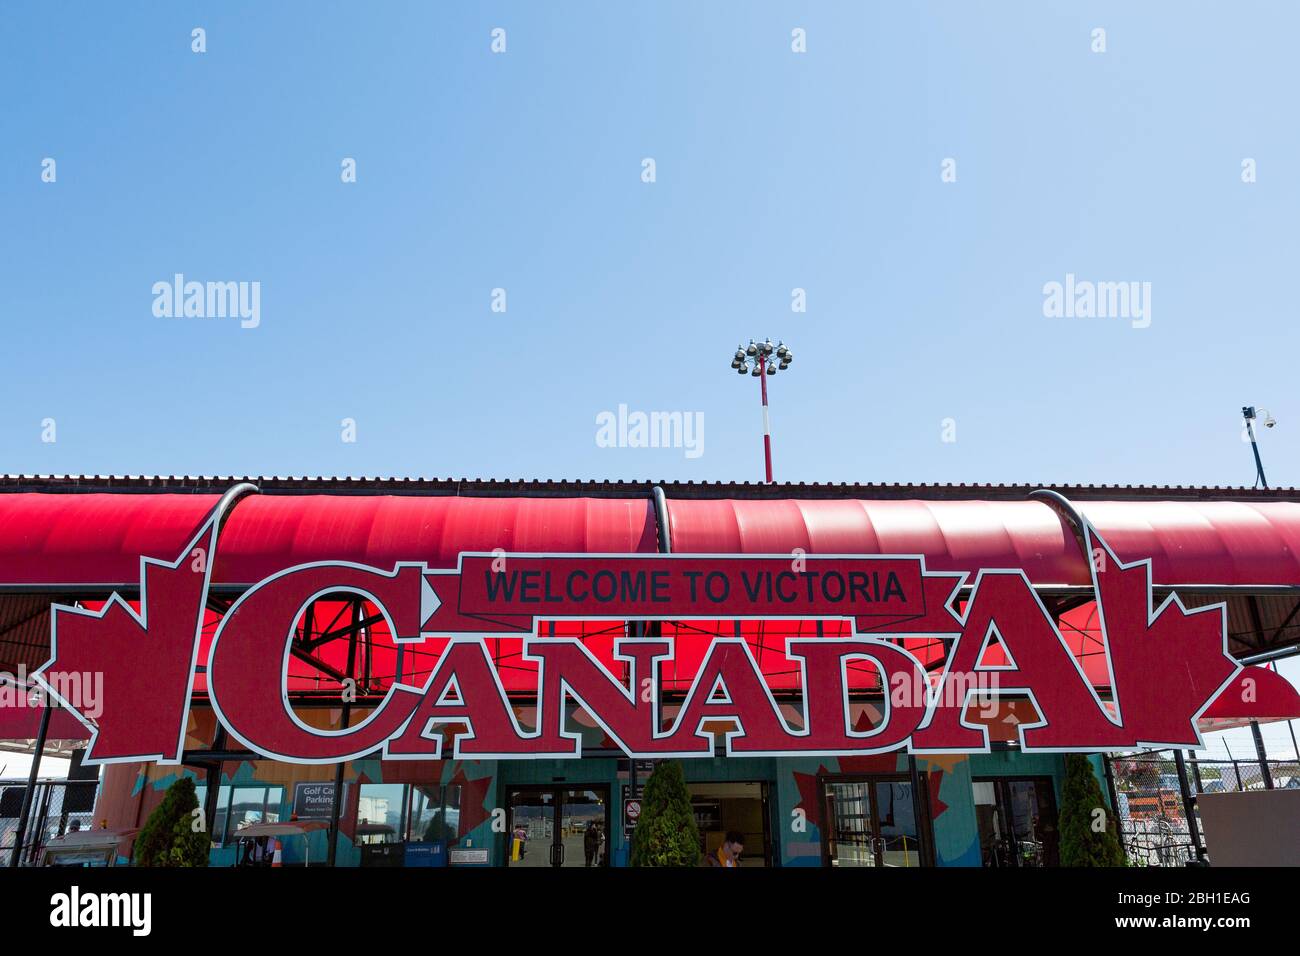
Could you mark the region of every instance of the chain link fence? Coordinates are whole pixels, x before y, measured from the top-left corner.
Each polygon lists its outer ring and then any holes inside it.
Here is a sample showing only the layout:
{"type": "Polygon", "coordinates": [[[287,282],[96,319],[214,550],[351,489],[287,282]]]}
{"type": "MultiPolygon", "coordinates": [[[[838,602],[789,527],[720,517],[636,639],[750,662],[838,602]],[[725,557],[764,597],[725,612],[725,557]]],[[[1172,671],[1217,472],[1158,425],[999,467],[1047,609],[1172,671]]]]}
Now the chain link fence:
{"type": "MultiPolygon", "coordinates": [[[[1194,842],[1188,822],[1173,751],[1158,751],[1108,759],[1114,786],[1120,834],[1129,860],[1138,866],[1182,866],[1197,861],[1204,841],[1194,842]]],[[[1207,759],[1187,759],[1186,764],[1188,788],[1192,794],[1266,789],[1263,764],[1255,760],[1207,759]]],[[[1266,762],[1275,788],[1300,788],[1300,761],[1272,760],[1266,762]]],[[[1202,832],[1197,818],[1197,835],[1202,832]]]]}
{"type": "MultiPolygon", "coordinates": [[[[93,825],[93,812],[98,780],[80,780],[38,781],[34,788],[28,825],[20,852],[20,865],[34,865],[40,862],[42,852],[48,841],[70,831],[90,829],[93,825]]],[[[27,780],[0,780],[0,868],[9,866],[14,852],[22,806],[27,787],[27,780]]]]}

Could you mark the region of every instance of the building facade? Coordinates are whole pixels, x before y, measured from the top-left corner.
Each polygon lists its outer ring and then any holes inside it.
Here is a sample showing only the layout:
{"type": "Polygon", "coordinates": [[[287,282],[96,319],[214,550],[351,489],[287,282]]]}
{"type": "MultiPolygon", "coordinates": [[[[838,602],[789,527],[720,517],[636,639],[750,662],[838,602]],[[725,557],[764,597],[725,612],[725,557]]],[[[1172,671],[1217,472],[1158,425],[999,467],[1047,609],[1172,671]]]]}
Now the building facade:
{"type": "MultiPolygon", "coordinates": [[[[951,581],[938,602],[954,621],[971,620],[981,579],[1019,587],[1047,629],[1016,636],[999,609],[968,669],[987,675],[1029,673],[1026,653],[1056,641],[1110,727],[1137,712],[1143,691],[1119,691],[1115,609],[1107,639],[1097,571],[1143,572],[1145,594],[1188,633],[1199,609],[1222,621],[1223,662],[1189,713],[1199,731],[1292,715],[1293,701],[1266,676],[1268,706],[1233,699],[1240,663],[1295,646],[1300,589],[1300,505],[1293,490],[998,486],[742,485],[290,479],[8,477],[0,485],[0,627],[6,672],[56,674],[59,662],[113,629],[117,657],[140,658],[112,687],[137,687],[135,718],[109,692],[100,715],[59,694],[44,736],[90,740],[89,757],[105,763],[94,813],[96,825],[127,833],[139,827],[178,776],[194,778],[211,836],[213,865],[233,865],[248,855],[248,827],[283,822],[301,830],[277,838],[285,865],[581,867],[626,864],[643,786],[657,759],[681,759],[705,853],[731,832],[743,833],[745,866],[1049,866],[1057,864],[1065,750],[1087,750],[1108,804],[1115,797],[1098,750],[1069,743],[1025,746],[1051,709],[1075,719],[1069,706],[1012,686],[977,701],[962,697],[954,729],[983,728],[983,747],[918,747],[924,720],[895,747],[730,750],[757,730],[728,715],[739,675],[754,674],[787,733],[810,733],[814,702],[841,692],[848,739],[879,733],[913,705],[893,694],[888,667],[843,665],[841,685],[809,684],[794,641],[852,640],[874,627],[938,686],[948,677],[958,638],[930,621],[937,603],[878,625],[822,609],[861,583],[860,600],[889,605],[888,584],[825,562],[894,561],[885,572],[951,581]],[[482,649],[518,734],[541,733],[547,697],[535,643],[577,646],[615,682],[632,681],[625,641],[670,641],[653,683],[655,732],[637,750],[601,705],[560,691],[555,741],[579,740],[581,757],[459,754],[461,740],[485,737],[483,711],[470,712],[465,675],[419,706],[435,710],[418,760],[389,746],[415,732],[409,720],[372,739],[368,751],[330,760],[332,742],[381,723],[404,687],[435,686],[458,634],[482,649]],[[239,635],[266,629],[274,581],[322,564],[345,576],[294,604],[281,657],[265,663],[294,726],[252,740],[253,717],[234,713],[237,676],[239,635]],[[564,587],[522,571],[520,601],[535,582],[538,608],[527,625],[473,611],[469,558],[484,563],[489,592],[501,566],[576,567],[564,587]],[[441,612],[453,637],[413,636],[390,601],[345,577],[360,566],[396,575],[413,561],[423,568],[418,620],[441,612]],[[701,593],[666,601],[661,618],[643,610],[629,572],[643,559],[699,576],[701,593]],[[193,662],[177,679],[151,639],[200,578],[193,662]],[[114,728],[132,724],[140,741],[176,682],[183,682],[183,732],[175,748],[122,741],[114,728]],[[793,563],[750,591],[709,602],[712,569],[781,559],[793,563]],[[662,758],[648,750],[674,721],[698,716],[711,749],[662,758]],[[710,688],[697,687],[721,647],[744,666],[710,688]],[[282,760],[295,733],[318,749],[282,760]],[[601,594],[609,581],[607,613],[582,615],[601,594]],[[454,596],[434,572],[462,570],[454,596]],[[816,594],[804,561],[824,570],[816,594]],[[788,614],[766,611],[789,599],[788,614]]],[[[31,738],[31,717],[6,724],[5,736],[31,738]]],[[[759,582],[761,563],[740,565],[738,581],[759,582]]],[[[1174,665],[1193,648],[1172,640],[1165,656],[1174,665]]]]}

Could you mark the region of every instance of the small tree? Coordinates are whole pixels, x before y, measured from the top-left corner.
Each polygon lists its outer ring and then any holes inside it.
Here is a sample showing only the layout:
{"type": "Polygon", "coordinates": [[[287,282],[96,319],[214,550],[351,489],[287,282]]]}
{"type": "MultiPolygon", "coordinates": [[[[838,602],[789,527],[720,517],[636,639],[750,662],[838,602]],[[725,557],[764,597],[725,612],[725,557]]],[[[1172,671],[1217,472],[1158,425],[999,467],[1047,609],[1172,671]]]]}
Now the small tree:
{"type": "Polygon", "coordinates": [[[1101,867],[1124,866],[1126,861],[1117,835],[1114,815],[1107,807],[1091,763],[1084,754],[1067,754],[1060,817],[1060,864],[1069,867],[1101,867]]]}
{"type": "Polygon", "coordinates": [[[690,867],[698,865],[700,858],[700,840],[681,765],[674,761],[658,762],[645,787],[639,820],[632,839],[631,865],[641,867],[690,867]]]}
{"type": "Polygon", "coordinates": [[[194,782],[190,777],[181,777],[170,786],[163,800],[153,811],[135,840],[133,853],[136,866],[153,867],[179,866],[186,867],[207,865],[210,840],[206,829],[196,831],[194,827],[195,814],[198,804],[194,782]]]}

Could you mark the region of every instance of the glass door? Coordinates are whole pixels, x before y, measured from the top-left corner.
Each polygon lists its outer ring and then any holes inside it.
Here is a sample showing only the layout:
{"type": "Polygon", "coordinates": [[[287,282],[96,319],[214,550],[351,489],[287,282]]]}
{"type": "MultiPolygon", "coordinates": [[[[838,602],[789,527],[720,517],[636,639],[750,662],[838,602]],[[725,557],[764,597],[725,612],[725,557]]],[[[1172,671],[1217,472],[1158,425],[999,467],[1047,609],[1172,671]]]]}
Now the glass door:
{"type": "Polygon", "coordinates": [[[555,792],[549,789],[516,789],[509,791],[507,865],[513,867],[547,867],[555,865],[555,846],[557,802],[555,792]]]}
{"type": "Polygon", "coordinates": [[[608,865],[609,801],[607,787],[547,788],[510,788],[508,795],[507,865],[517,867],[583,867],[608,865]]]}
{"type": "Polygon", "coordinates": [[[823,779],[823,853],[826,864],[836,867],[918,867],[922,865],[919,826],[914,809],[912,784],[907,778],[868,777],[857,779],[823,779]]]}
{"type": "Polygon", "coordinates": [[[1059,833],[1054,793],[1051,778],[999,778],[973,781],[973,789],[983,864],[989,867],[1030,867],[1055,866],[1059,864],[1059,833]]]}
{"type": "Polygon", "coordinates": [[[921,865],[919,832],[913,802],[912,785],[910,781],[876,781],[874,787],[878,865],[889,867],[917,867],[921,865]]]}
{"type": "Polygon", "coordinates": [[[826,782],[824,786],[825,800],[824,824],[827,831],[824,838],[826,855],[831,866],[848,867],[872,867],[877,866],[875,836],[870,785],[866,782],[826,782]]]}
{"type": "Polygon", "coordinates": [[[560,791],[561,822],[558,865],[569,867],[590,867],[607,865],[608,836],[607,831],[607,802],[604,789],[585,788],[560,791]]]}

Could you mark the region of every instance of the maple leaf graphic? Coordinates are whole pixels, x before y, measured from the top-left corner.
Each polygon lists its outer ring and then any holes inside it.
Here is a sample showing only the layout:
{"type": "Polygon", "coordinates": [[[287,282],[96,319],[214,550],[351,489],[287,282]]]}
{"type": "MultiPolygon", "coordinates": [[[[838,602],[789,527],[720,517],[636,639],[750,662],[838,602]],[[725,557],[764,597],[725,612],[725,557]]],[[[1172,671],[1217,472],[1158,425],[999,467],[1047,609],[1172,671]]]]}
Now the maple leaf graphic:
{"type": "Polygon", "coordinates": [[[1174,593],[1154,612],[1151,607],[1151,559],[1124,564],[1102,538],[1085,522],[1084,533],[1089,555],[1099,546],[1106,555],[1100,571],[1093,562],[1092,575],[1102,636],[1108,655],[1112,694],[1127,743],[1146,748],[1202,746],[1196,720],[1242,668],[1227,650],[1226,606],[1221,603],[1189,611],[1174,593]]]}
{"type": "Polygon", "coordinates": [[[197,651],[216,543],[215,521],[210,518],[173,562],[141,557],[141,587],[138,613],[116,592],[98,612],[54,603],[51,613],[51,657],[33,675],[59,703],[68,708],[92,732],[84,763],[93,764],[141,760],[175,763],[180,762],[197,651]],[[99,693],[70,692],[91,687],[99,693]]]}

